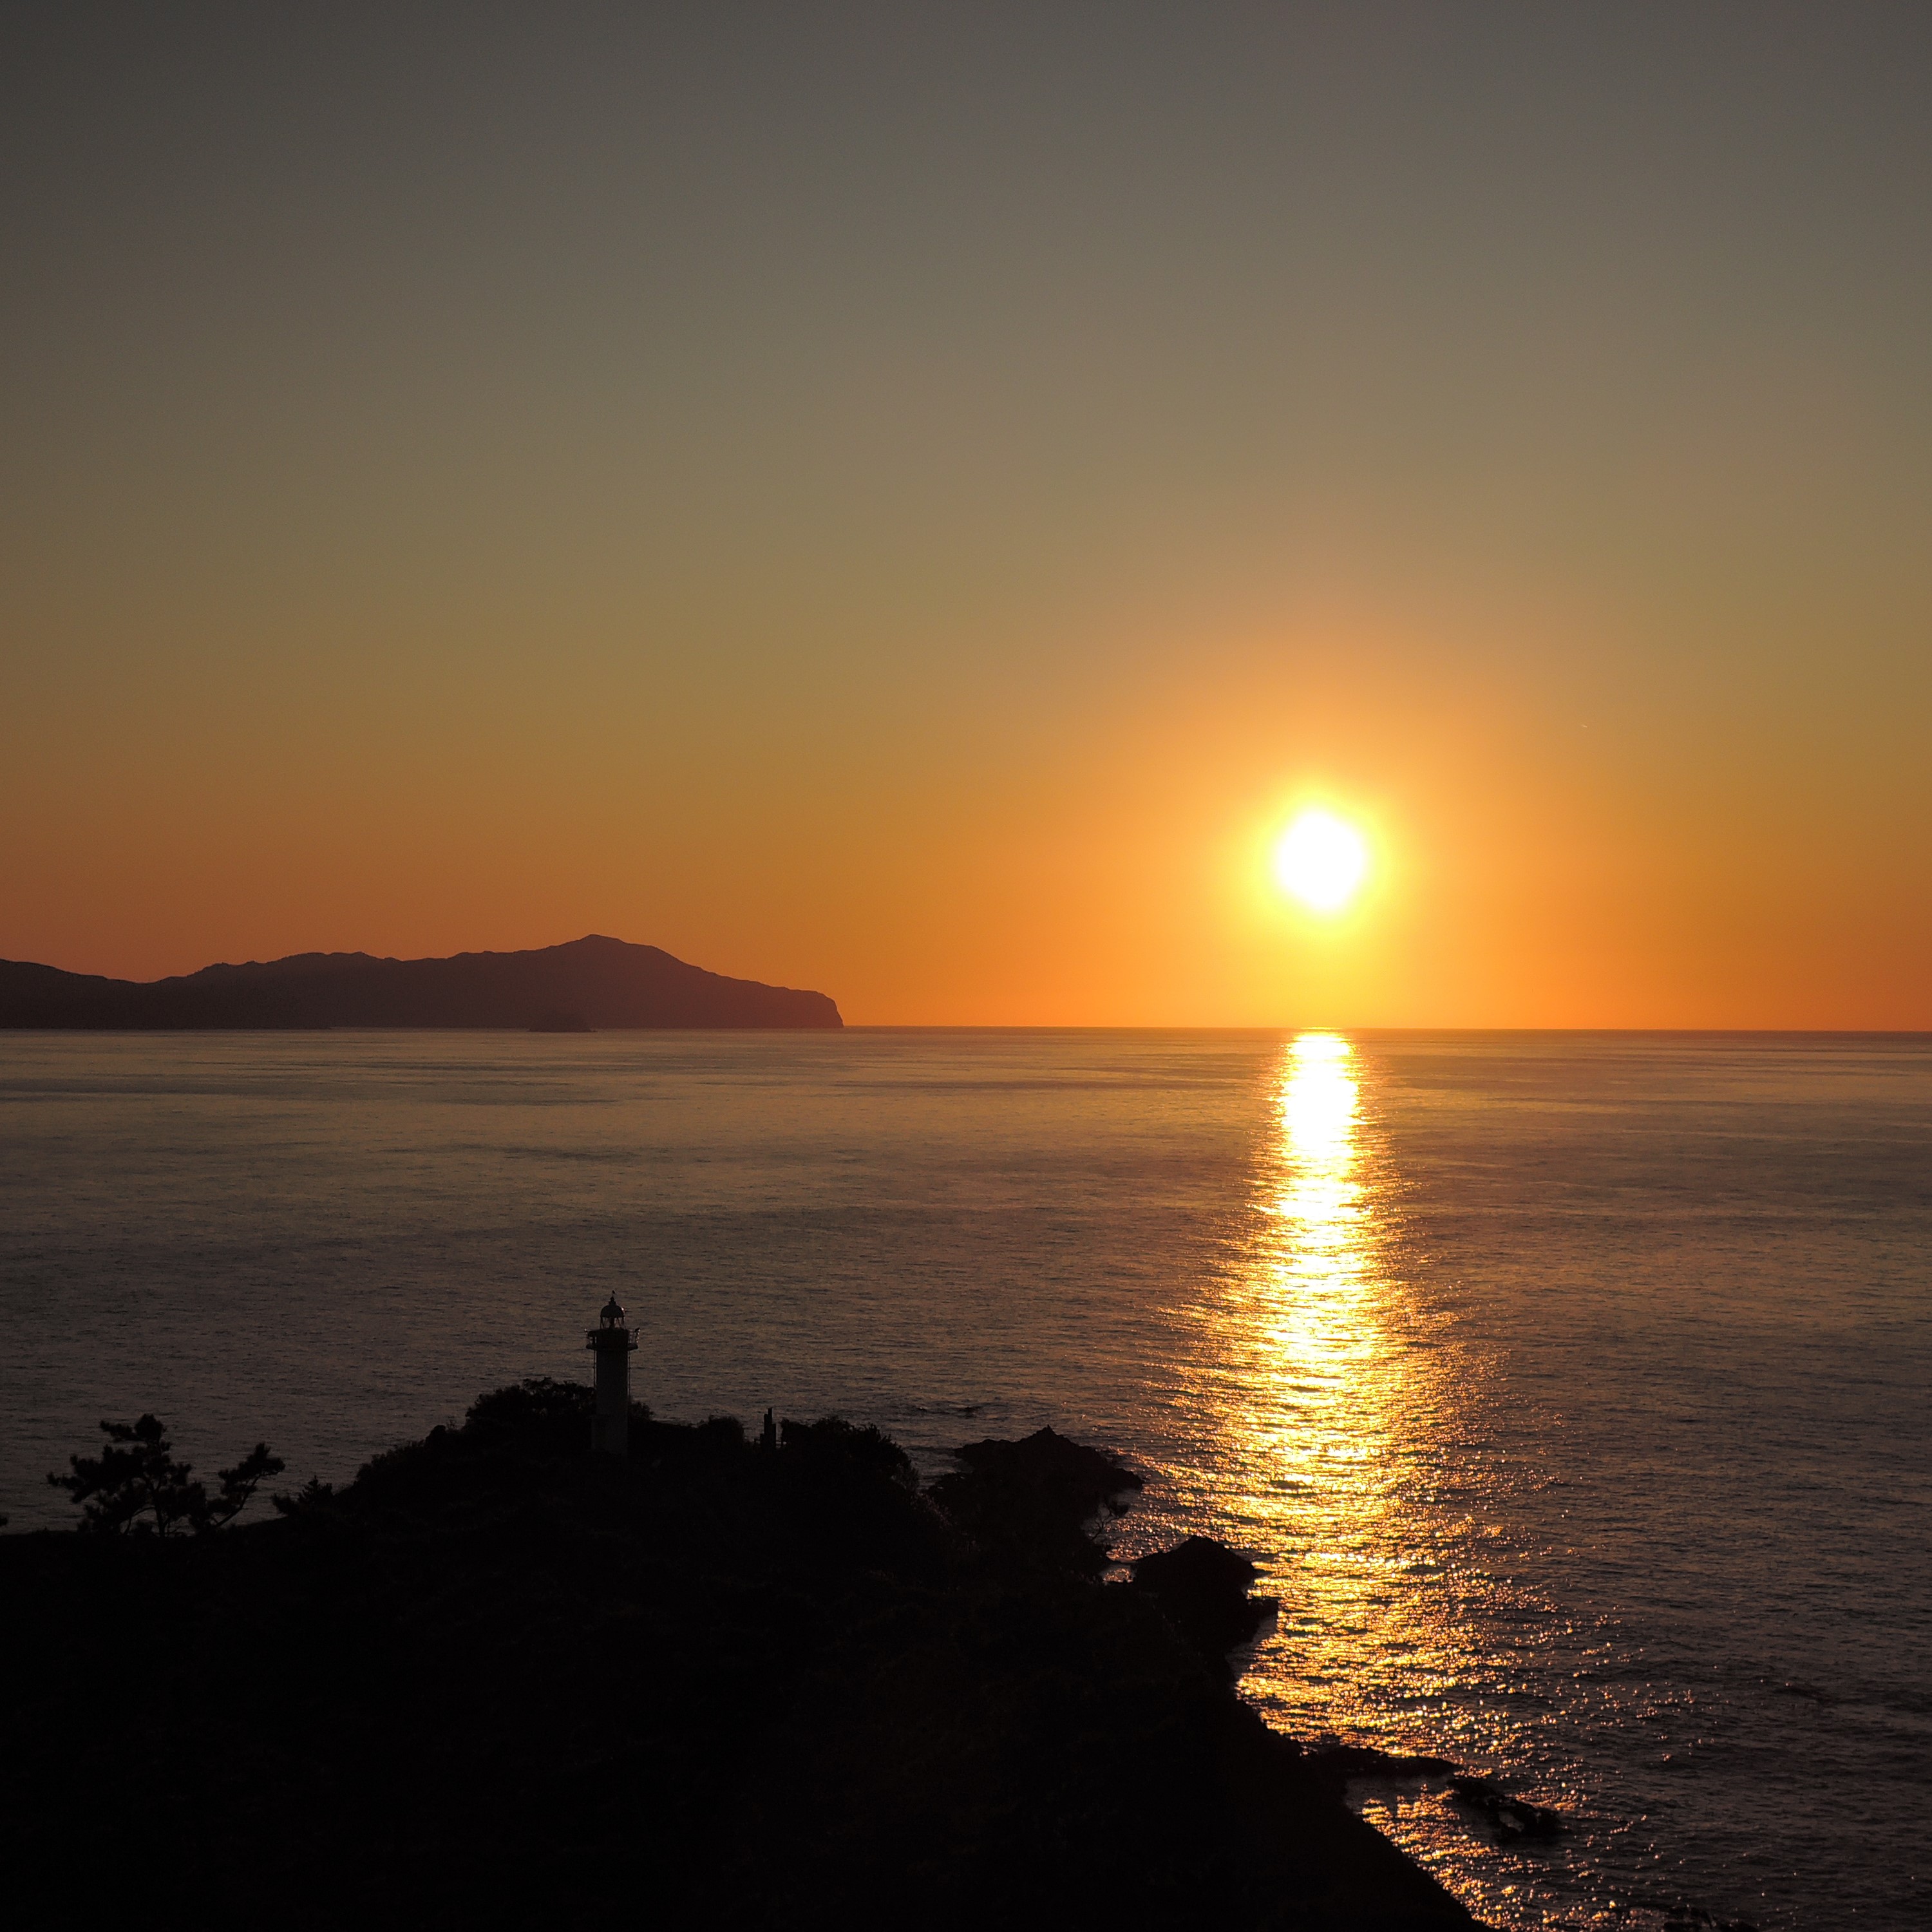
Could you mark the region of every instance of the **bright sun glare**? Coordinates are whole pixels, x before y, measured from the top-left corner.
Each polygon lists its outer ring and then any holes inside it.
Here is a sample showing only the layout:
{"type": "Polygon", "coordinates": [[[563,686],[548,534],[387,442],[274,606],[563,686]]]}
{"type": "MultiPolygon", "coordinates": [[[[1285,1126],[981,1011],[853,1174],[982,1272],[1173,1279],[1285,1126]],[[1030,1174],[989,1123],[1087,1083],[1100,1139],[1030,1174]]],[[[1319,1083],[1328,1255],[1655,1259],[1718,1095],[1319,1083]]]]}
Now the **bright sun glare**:
{"type": "Polygon", "coordinates": [[[1338,912],[1354,896],[1367,872],[1368,855],[1365,842],[1354,828],[1325,810],[1312,809],[1302,812],[1287,829],[1276,846],[1274,860],[1276,878],[1285,890],[1313,910],[1323,913],[1338,912]]]}

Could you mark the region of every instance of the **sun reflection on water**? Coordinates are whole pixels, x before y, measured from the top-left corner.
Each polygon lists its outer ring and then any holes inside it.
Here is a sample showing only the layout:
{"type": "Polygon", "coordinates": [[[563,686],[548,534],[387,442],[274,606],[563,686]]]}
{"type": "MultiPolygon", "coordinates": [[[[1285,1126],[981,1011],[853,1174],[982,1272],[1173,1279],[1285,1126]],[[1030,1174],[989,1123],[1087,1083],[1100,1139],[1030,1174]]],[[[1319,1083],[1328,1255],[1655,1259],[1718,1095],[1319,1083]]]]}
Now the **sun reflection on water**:
{"type": "Polygon", "coordinates": [[[1360,1095],[1348,1042],[1332,1034],[1304,1034],[1290,1045],[1279,1084],[1279,1142],[1264,1162],[1258,1206],[1264,1217],[1246,1272],[1222,1306],[1218,1326],[1236,1384],[1224,1388],[1223,1419],[1253,1480],[1244,1485],[1250,1504],[1263,1519],[1280,1520],[1282,1499],[1329,1489],[1342,1470],[1352,1488],[1359,1485],[1362,1467],[1375,1462],[1381,1435],[1374,1386],[1380,1336],[1375,1306],[1372,1216],[1366,1202],[1356,1135],[1360,1095]]]}
{"type": "Polygon", "coordinates": [[[1564,1809],[1577,1827],[1561,1849],[1513,1852],[1497,1847],[1457,1805],[1445,1780],[1358,1786],[1365,1815],[1507,1932],[1603,1922],[1588,1882],[1596,1843],[1570,1782],[1577,1763],[1553,1699],[1538,1685],[1558,1621],[1555,1605],[1525,1576],[1548,1557],[1526,1560],[1508,1525],[1514,1474],[1502,1454],[1491,1366],[1463,1328],[1453,1286],[1432,1282],[1402,1213],[1402,1180],[1390,1148],[1382,1066],[1340,1034],[1310,1031],[1285,1042],[1262,1099],[1244,1224],[1230,1227],[1227,1263],[1195,1306],[1191,1366],[1176,1393],[1195,1468],[1169,1470],[1173,1522],[1234,1543],[1256,1559],[1281,1610],[1246,1663],[1242,1692],[1278,1727],[1309,1743],[1326,1738],[1451,1760],[1466,1769],[1515,1779],[1538,1767],[1528,1795],[1564,1809]],[[1561,1892],[1550,1888],[1559,1866],[1574,1868],[1561,1892]]]}
{"type": "Polygon", "coordinates": [[[1305,1033],[1287,1044],[1274,1080],[1271,1130],[1256,1162],[1254,1228],[1237,1269],[1208,1311],[1202,1395],[1219,1438],[1215,1460],[1237,1482],[1238,1526],[1251,1546],[1278,1565],[1283,1610],[1278,1632],[1256,1657],[1250,1690],[1265,1706],[1300,1704],[1315,1679],[1348,1678],[1347,1650],[1358,1648],[1389,1599],[1382,1579],[1402,1561],[1399,1539],[1387,1531],[1396,1439],[1411,1402],[1416,1369],[1390,1334],[1390,1286],[1383,1262],[1385,1177],[1364,1132],[1361,1084],[1350,1042],[1332,1033],[1305,1033]],[[1282,1667],[1292,1647],[1295,1667],[1292,1688],[1282,1667]]]}
{"type": "MultiPolygon", "coordinates": [[[[1287,1042],[1271,1078],[1267,1132],[1256,1157],[1250,1234],[1238,1244],[1235,1264],[1204,1306],[1192,1400],[1221,1481],[1219,1531],[1260,1560],[1282,1609],[1244,1674],[1243,1692],[1280,1727],[1306,1740],[1330,1734],[1388,1749],[1484,1756],[1494,1739],[1471,1732],[1468,1701],[1454,1692],[1471,1666],[1472,1642],[1455,1576],[1472,1526],[1459,1475],[1457,1377],[1467,1374],[1441,1321],[1401,1280],[1397,1187],[1372,1101],[1372,1077],[1345,1036],[1310,1031],[1287,1042]]],[[[1443,1874],[1461,1861],[1424,1818],[1377,1820],[1443,1874]]]]}

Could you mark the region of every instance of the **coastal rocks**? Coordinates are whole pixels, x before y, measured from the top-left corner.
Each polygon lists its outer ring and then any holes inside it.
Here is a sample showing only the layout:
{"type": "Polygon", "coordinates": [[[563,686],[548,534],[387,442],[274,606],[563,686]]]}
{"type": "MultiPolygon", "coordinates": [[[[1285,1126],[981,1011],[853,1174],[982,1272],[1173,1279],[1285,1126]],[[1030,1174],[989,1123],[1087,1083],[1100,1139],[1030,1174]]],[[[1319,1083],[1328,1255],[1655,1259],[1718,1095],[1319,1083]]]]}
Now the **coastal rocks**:
{"type": "Polygon", "coordinates": [[[1126,1588],[1153,1600],[1184,1637],[1208,1660],[1226,1673],[1228,1653],[1250,1640],[1279,1606],[1276,1598],[1250,1594],[1258,1571],[1254,1562],[1214,1539],[1193,1535],[1171,1550],[1140,1558],[1132,1565],[1133,1579],[1126,1588]]]}
{"type": "Polygon", "coordinates": [[[1459,1802],[1483,1817],[1499,1844],[1550,1840],[1560,1835],[1564,1828],[1559,1814],[1510,1793],[1505,1788],[1492,1780],[1471,1774],[1458,1774],[1449,1778],[1450,1792],[1459,1802]]]}
{"type": "Polygon", "coordinates": [[[1329,1744],[1309,1753],[1310,1764],[1341,1784],[1354,1778],[1396,1780],[1444,1779],[1459,1775],[1458,1768],[1452,1761],[1431,1756],[1388,1753],[1366,1746],[1329,1744]]]}
{"type": "Polygon", "coordinates": [[[1334,1744],[1309,1754],[1309,1763],[1340,1784],[1352,1780],[1446,1783],[1453,1802],[1481,1820],[1498,1844],[1514,1845],[1546,1842],[1562,1835],[1565,1828],[1561,1814],[1514,1794],[1497,1781],[1460,1771],[1451,1761],[1430,1756],[1387,1753],[1368,1747],[1334,1744]]]}

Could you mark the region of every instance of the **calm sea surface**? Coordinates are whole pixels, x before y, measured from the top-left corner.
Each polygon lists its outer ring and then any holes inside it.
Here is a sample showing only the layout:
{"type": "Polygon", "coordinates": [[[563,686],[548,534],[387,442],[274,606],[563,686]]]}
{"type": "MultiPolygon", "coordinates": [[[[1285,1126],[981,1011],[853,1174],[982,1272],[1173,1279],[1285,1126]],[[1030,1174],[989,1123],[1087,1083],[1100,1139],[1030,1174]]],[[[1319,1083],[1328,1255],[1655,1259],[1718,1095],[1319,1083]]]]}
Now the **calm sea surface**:
{"type": "Polygon", "coordinates": [[[584,1377],[584,1331],[614,1289],[643,1325],[638,1394],[667,1416],[839,1412],[883,1424],[934,1468],[952,1443],[1052,1424],[1138,1458],[1150,1489],[1124,1526],[1124,1554],[1202,1529],[1256,1554],[1282,1606],[1245,1676],[1245,1691],[1282,1729],[1450,1756],[1562,1810],[1570,1829],[1537,1850],[1500,1848],[1439,1789],[1362,1788],[1363,1808],[1496,1926],[1654,1925],[1679,1903],[1768,1928],[1922,1928],[1932,1911],[1932,1040],[1855,1037],[854,1032],[838,1035],[0,1036],[0,1505],[20,1530],[67,1516],[44,1477],[111,1418],[154,1409],[203,1472],[267,1436],[300,1479],[346,1478],[370,1452],[459,1414],[479,1390],[533,1372],[584,1377]]]}

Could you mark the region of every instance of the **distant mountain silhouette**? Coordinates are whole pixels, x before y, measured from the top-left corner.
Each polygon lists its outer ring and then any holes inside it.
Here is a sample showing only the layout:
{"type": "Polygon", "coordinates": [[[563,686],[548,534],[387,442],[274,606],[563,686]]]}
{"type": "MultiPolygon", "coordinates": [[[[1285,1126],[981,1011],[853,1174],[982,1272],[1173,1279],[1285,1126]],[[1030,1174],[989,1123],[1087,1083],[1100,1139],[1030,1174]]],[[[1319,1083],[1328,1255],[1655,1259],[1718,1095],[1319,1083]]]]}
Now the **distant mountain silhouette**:
{"type": "Polygon", "coordinates": [[[548,949],[404,961],[356,953],[308,953],[264,963],[212,965],[192,974],[142,983],[75,974],[34,963],[0,962],[0,1028],[156,1030],[350,1028],[507,1028],[570,1031],[605,1028],[839,1028],[843,1024],[835,1002],[826,995],[718,975],[680,961],[658,948],[594,935],[548,949]]]}

